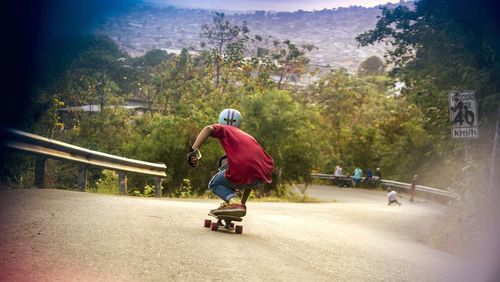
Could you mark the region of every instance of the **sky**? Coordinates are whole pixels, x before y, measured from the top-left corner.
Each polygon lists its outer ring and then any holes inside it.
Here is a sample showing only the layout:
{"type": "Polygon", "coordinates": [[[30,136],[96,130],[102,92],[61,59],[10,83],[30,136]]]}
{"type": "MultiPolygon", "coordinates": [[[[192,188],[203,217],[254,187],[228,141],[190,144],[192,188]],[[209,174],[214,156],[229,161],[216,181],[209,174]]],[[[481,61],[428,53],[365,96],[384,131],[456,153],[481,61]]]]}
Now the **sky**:
{"type": "Polygon", "coordinates": [[[329,9],[341,7],[358,6],[371,7],[388,3],[399,3],[399,0],[147,0],[144,2],[149,2],[175,6],[181,8],[196,8],[220,10],[247,11],[261,10],[272,11],[289,11],[291,12],[299,10],[309,11],[316,10],[329,9]]]}

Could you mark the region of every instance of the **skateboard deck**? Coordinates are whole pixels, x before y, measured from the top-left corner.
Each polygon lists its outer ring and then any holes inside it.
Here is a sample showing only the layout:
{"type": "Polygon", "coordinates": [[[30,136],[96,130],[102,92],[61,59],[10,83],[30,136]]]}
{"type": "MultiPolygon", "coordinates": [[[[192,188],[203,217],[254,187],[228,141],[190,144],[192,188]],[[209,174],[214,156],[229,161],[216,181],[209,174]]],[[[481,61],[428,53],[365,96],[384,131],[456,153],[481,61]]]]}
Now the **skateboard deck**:
{"type": "Polygon", "coordinates": [[[243,228],[243,226],[234,224],[233,221],[240,222],[244,219],[240,217],[225,215],[216,215],[209,213],[208,215],[215,217],[217,220],[216,222],[209,219],[205,219],[204,223],[204,227],[210,228],[210,230],[215,231],[223,231],[238,234],[242,234],[243,228]]]}

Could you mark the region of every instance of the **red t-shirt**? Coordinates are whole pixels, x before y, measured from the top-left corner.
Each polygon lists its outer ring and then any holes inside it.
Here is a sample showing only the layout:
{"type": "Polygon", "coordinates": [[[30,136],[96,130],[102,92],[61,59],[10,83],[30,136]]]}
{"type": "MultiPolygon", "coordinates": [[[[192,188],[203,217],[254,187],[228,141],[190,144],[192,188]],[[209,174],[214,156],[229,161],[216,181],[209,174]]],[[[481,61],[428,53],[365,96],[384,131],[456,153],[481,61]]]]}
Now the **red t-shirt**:
{"type": "Polygon", "coordinates": [[[210,136],[218,139],[225,152],[228,159],[228,168],[225,173],[225,177],[232,182],[238,185],[243,185],[250,184],[258,180],[264,181],[271,184],[272,179],[271,177],[274,161],[254,138],[237,127],[226,125],[215,124],[211,126],[215,129],[210,136]]]}

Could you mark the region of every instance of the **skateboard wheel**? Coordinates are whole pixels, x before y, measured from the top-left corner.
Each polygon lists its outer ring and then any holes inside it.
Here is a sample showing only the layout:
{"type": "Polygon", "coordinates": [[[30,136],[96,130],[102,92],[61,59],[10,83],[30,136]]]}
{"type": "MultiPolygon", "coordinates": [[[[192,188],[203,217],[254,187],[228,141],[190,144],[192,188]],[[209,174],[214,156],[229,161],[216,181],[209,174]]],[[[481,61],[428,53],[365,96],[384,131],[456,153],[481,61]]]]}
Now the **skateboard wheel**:
{"type": "Polygon", "coordinates": [[[218,230],[218,226],[217,222],[212,222],[210,228],[212,231],[216,231],[218,230]]]}
{"type": "Polygon", "coordinates": [[[234,228],[235,226],[235,224],[233,223],[231,223],[229,224],[231,228],[234,228]]]}
{"type": "Polygon", "coordinates": [[[235,233],[238,234],[242,234],[243,228],[243,226],[237,225],[236,225],[235,229],[235,233]]]}
{"type": "Polygon", "coordinates": [[[205,219],[204,223],[204,227],[209,228],[211,225],[211,220],[209,219],[205,219]]]}

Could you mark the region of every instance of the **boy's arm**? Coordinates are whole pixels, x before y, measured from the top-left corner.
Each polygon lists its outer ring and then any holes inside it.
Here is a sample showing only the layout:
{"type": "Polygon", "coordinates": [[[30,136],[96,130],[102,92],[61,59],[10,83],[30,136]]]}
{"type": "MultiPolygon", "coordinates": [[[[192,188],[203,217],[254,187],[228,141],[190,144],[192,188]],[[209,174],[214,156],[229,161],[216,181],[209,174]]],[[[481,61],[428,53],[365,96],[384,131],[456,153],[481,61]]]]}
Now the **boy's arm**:
{"type": "Polygon", "coordinates": [[[208,138],[210,136],[214,129],[212,126],[206,126],[199,134],[196,139],[194,143],[191,147],[194,150],[198,149],[208,138]]]}

